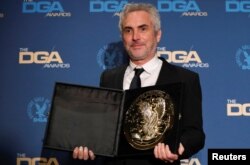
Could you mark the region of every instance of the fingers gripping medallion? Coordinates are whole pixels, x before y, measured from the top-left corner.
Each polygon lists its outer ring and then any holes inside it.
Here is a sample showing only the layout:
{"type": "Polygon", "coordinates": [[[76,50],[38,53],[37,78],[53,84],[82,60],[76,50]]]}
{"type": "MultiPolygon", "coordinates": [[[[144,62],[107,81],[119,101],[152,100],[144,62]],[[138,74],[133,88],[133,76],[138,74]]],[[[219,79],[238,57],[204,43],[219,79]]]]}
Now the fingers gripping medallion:
{"type": "Polygon", "coordinates": [[[135,100],[131,105],[127,111],[125,115],[124,122],[124,134],[130,145],[136,149],[145,150],[153,148],[155,145],[163,140],[167,131],[173,127],[174,119],[174,105],[170,95],[163,91],[159,90],[151,90],[142,94],[138,97],[135,100]]]}

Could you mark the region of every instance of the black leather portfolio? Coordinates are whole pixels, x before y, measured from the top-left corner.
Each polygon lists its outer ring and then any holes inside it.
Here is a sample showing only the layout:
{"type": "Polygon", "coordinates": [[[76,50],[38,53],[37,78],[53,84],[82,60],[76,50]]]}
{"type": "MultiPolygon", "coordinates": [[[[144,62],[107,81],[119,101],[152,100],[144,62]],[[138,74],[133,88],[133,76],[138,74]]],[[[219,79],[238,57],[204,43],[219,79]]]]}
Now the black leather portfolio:
{"type": "Polygon", "coordinates": [[[50,112],[46,129],[43,146],[46,148],[63,150],[68,151],[72,151],[77,146],[86,146],[93,151],[96,155],[100,155],[113,157],[122,156],[132,156],[148,154],[153,154],[154,147],[157,143],[162,142],[169,144],[172,152],[176,152],[179,145],[179,132],[181,125],[182,97],[183,83],[178,83],[161,86],[154,86],[141,88],[130,90],[121,90],[63,83],[55,83],[50,112]]]}

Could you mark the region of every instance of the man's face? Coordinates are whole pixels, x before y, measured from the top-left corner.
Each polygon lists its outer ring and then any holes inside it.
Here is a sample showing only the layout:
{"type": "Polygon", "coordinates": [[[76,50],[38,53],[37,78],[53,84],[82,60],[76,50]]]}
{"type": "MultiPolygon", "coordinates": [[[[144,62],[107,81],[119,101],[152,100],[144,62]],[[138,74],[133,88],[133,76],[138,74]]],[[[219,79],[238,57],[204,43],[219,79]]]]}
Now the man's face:
{"type": "Polygon", "coordinates": [[[147,12],[143,11],[136,11],[129,13],[125,19],[124,20],[122,26],[122,37],[124,44],[125,47],[129,55],[131,60],[136,64],[141,65],[145,63],[154,57],[157,44],[160,40],[161,36],[161,31],[155,32],[153,23],[150,18],[150,16],[147,12]]]}

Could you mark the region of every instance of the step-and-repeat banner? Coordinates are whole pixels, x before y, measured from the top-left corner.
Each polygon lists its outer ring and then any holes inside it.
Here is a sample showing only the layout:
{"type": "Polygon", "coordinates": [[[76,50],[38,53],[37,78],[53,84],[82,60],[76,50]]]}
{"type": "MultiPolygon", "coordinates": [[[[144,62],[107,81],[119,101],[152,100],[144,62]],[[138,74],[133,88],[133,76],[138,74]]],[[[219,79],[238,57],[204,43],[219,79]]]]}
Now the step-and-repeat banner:
{"type": "MultiPolygon", "coordinates": [[[[126,3],[133,1],[127,0],[20,0],[16,1],[0,0],[0,74],[1,78],[0,93],[0,165],[34,165],[39,162],[48,165],[54,164],[59,165],[80,163],[76,161],[72,161],[70,152],[43,150],[42,146],[55,82],[63,82],[83,85],[98,86],[99,82],[99,77],[102,71],[120,65],[126,61],[123,55],[124,51],[118,27],[118,13],[126,3]]],[[[203,109],[204,127],[206,134],[206,143],[204,149],[189,159],[181,161],[183,165],[206,165],[208,148],[250,148],[250,135],[249,131],[250,119],[250,98],[249,94],[250,74],[250,0],[145,0],[142,2],[150,2],[157,7],[161,15],[163,36],[158,48],[158,55],[166,58],[169,62],[197,72],[200,76],[203,94],[203,109]]]]}

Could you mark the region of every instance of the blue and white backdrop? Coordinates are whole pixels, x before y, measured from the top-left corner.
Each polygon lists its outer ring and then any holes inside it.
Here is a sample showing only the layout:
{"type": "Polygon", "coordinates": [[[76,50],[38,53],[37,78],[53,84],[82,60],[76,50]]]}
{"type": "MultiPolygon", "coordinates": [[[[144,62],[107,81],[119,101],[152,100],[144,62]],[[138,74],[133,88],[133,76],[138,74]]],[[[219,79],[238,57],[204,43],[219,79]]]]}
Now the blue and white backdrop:
{"type": "MultiPolygon", "coordinates": [[[[0,0],[0,74],[1,78],[0,93],[0,164],[7,165],[35,165],[38,161],[49,165],[54,164],[59,165],[76,163],[71,161],[71,153],[55,151],[46,151],[47,156],[41,156],[42,150],[42,143],[47,122],[47,115],[50,110],[51,100],[55,81],[94,86],[98,86],[100,73],[105,69],[114,67],[123,63],[126,59],[122,56],[123,52],[121,40],[118,28],[118,14],[124,4],[133,1],[127,0],[76,0],[72,1],[62,0],[0,0]]],[[[250,148],[250,135],[249,131],[250,119],[250,99],[249,95],[250,73],[250,0],[144,0],[144,2],[150,2],[157,7],[161,15],[163,36],[158,48],[158,54],[165,57],[167,61],[198,72],[200,76],[203,94],[203,105],[204,127],[207,136],[205,148],[189,159],[181,161],[183,165],[207,165],[207,149],[212,148],[250,148]]]]}

